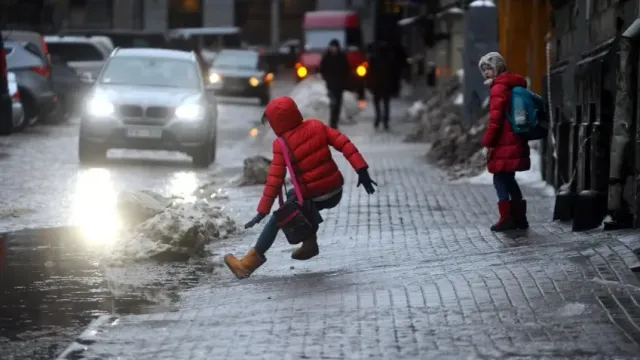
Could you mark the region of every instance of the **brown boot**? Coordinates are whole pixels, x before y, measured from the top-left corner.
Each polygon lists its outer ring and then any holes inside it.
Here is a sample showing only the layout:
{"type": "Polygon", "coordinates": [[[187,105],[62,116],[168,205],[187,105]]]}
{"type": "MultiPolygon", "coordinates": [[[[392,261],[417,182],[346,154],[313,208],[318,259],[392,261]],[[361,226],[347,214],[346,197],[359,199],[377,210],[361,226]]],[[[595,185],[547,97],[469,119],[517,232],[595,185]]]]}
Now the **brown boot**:
{"type": "Polygon", "coordinates": [[[238,279],[243,279],[248,277],[267,260],[265,257],[257,253],[254,248],[251,248],[243,257],[239,259],[231,254],[224,255],[224,261],[227,266],[234,274],[238,279]]]}
{"type": "Polygon", "coordinates": [[[303,242],[301,246],[293,251],[291,255],[292,259],[299,260],[307,260],[313,258],[319,254],[319,249],[317,241],[317,237],[315,234],[314,236],[303,242]]]}

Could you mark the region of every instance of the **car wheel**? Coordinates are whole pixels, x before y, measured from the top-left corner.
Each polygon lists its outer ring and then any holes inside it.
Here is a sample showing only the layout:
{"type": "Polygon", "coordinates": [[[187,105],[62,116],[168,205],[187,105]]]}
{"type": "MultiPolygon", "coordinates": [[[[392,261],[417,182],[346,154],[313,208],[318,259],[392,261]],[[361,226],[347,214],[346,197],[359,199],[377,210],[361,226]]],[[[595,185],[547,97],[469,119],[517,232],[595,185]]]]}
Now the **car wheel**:
{"type": "Polygon", "coordinates": [[[78,153],[79,160],[81,164],[92,164],[104,162],[106,158],[107,149],[102,146],[100,146],[90,143],[81,137],[79,138],[78,153]]]}
{"type": "Polygon", "coordinates": [[[24,119],[20,128],[15,130],[20,132],[30,125],[38,121],[39,114],[40,110],[35,99],[31,93],[24,89],[20,89],[20,100],[22,104],[24,111],[24,119]]]}
{"type": "Polygon", "coordinates": [[[192,154],[191,153],[193,165],[199,168],[208,168],[210,164],[214,162],[216,155],[216,143],[215,138],[209,140],[203,145],[194,150],[192,154]]]}
{"type": "Polygon", "coordinates": [[[269,103],[270,99],[270,95],[268,92],[260,97],[260,103],[262,106],[266,106],[269,103]]]}

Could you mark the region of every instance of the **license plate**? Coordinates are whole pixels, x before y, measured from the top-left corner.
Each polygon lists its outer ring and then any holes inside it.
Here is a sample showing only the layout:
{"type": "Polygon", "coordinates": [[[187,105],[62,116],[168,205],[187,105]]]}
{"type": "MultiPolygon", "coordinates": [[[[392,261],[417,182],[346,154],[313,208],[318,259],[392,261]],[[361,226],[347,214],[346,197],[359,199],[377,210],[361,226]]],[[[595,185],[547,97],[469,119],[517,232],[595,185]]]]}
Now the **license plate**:
{"type": "Polygon", "coordinates": [[[126,131],[126,136],[133,138],[149,138],[156,139],[162,137],[162,129],[146,128],[128,128],[126,131]]]}

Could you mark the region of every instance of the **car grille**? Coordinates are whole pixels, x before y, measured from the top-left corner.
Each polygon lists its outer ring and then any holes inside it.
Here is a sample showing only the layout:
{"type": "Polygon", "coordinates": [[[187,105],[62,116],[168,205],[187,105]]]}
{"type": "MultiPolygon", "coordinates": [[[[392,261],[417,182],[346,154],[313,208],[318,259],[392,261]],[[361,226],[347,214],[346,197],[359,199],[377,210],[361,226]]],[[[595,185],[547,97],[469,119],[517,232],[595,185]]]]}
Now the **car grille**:
{"type": "Polygon", "coordinates": [[[122,117],[123,122],[127,124],[144,125],[164,125],[171,119],[174,109],[170,107],[156,106],[143,107],[139,105],[120,105],[118,108],[118,112],[122,117]]]}
{"type": "Polygon", "coordinates": [[[248,83],[248,79],[244,78],[226,78],[225,81],[225,85],[238,88],[243,87],[245,87],[248,83]]]}
{"type": "Polygon", "coordinates": [[[173,109],[168,107],[154,106],[152,106],[147,108],[145,114],[147,118],[164,119],[165,119],[171,116],[173,112],[173,109]]]}
{"type": "Polygon", "coordinates": [[[141,106],[133,105],[121,105],[119,108],[119,112],[121,116],[128,117],[142,117],[143,113],[143,109],[141,106]]]}

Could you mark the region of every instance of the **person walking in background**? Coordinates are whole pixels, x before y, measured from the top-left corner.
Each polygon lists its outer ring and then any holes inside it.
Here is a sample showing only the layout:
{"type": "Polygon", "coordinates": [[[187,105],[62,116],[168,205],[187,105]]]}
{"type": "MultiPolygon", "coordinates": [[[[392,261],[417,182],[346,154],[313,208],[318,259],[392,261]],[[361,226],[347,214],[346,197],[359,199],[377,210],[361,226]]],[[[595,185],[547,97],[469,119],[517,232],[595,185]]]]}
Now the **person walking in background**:
{"type": "Polygon", "coordinates": [[[482,138],[482,145],[486,154],[488,171],[493,174],[493,181],[498,197],[498,208],[500,216],[498,222],[490,227],[492,231],[503,231],[515,229],[525,229],[529,226],[526,216],[526,203],[515,177],[515,172],[526,171],[531,168],[530,155],[530,150],[527,140],[514,132],[507,116],[510,106],[512,87],[528,87],[525,78],[520,75],[508,72],[503,58],[498,52],[490,52],[482,57],[479,62],[479,68],[485,79],[485,84],[490,86],[489,105],[489,121],[482,138]]]}
{"type": "Polygon", "coordinates": [[[396,60],[394,54],[387,42],[383,41],[377,44],[369,44],[369,67],[367,77],[367,86],[373,95],[375,114],[375,119],[374,126],[377,130],[382,121],[385,130],[389,130],[390,106],[390,101],[394,86],[395,76],[392,70],[396,68],[396,60]]]}
{"type": "MultiPolygon", "coordinates": [[[[279,97],[270,102],[266,108],[264,117],[278,137],[273,143],[273,161],[269,167],[268,174],[262,197],[259,202],[256,216],[246,224],[244,228],[250,228],[262,221],[270,212],[275,199],[281,194],[287,170],[287,160],[296,165],[294,184],[299,183],[304,208],[312,209],[309,220],[318,225],[324,221],[318,211],[336,207],[342,198],[344,179],[342,174],[332,157],[330,146],[342,153],[358,175],[357,187],[362,186],[368,194],[373,194],[377,185],[370,177],[367,162],[347,136],[316,119],[304,120],[294,100],[289,97],[279,97]]],[[[266,261],[265,254],[275,241],[279,228],[275,215],[271,215],[256,243],[243,257],[237,258],[231,254],[224,255],[224,262],[239,280],[249,276],[266,261]]],[[[301,243],[303,244],[292,252],[291,257],[296,260],[307,260],[319,254],[317,237],[314,235],[301,243]]],[[[287,193],[288,201],[295,200],[297,196],[294,188],[287,193]]]]}
{"type": "Polygon", "coordinates": [[[404,47],[397,39],[393,39],[393,40],[389,47],[393,54],[396,66],[392,69],[394,82],[392,83],[391,96],[395,98],[399,97],[402,85],[402,80],[405,78],[409,68],[408,55],[404,47]]]}
{"type": "Polygon", "coordinates": [[[330,41],[327,51],[323,54],[320,65],[320,73],[326,83],[327,90],[330,101],[330,126],[337,130],[342,105],[343,93],[347,86],[348,79],[350,75],[350,69],[348,60],[346,54],[343,52],[337,39],[334,39],[330,41]]]}

